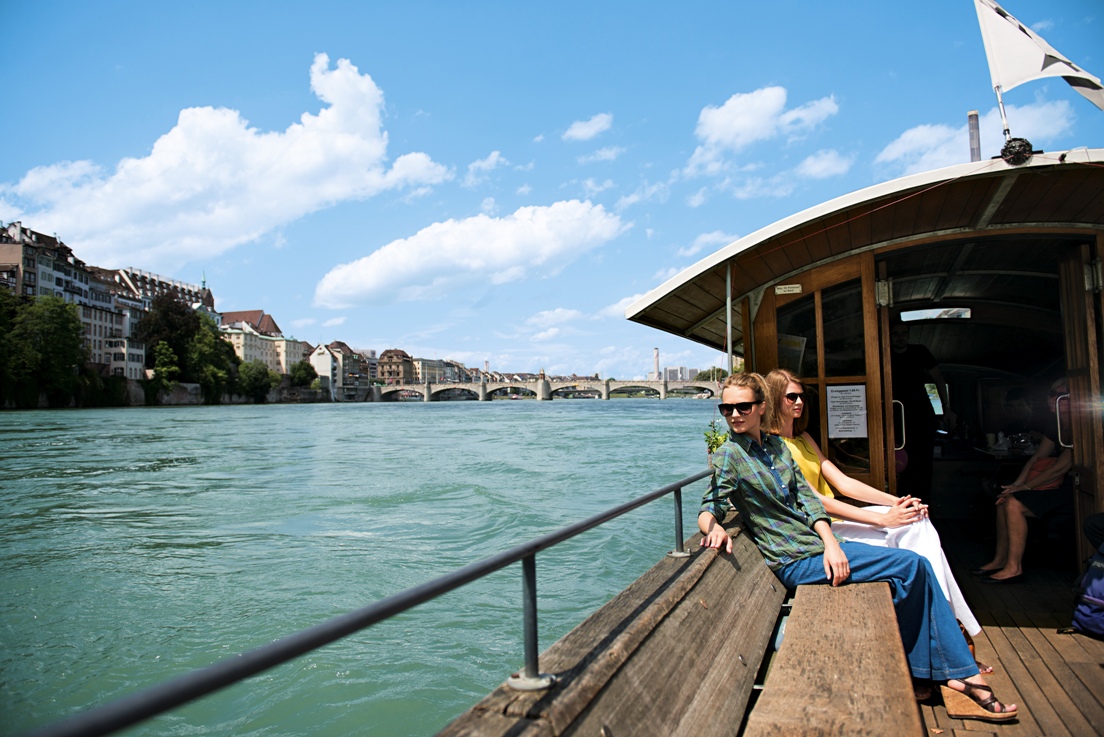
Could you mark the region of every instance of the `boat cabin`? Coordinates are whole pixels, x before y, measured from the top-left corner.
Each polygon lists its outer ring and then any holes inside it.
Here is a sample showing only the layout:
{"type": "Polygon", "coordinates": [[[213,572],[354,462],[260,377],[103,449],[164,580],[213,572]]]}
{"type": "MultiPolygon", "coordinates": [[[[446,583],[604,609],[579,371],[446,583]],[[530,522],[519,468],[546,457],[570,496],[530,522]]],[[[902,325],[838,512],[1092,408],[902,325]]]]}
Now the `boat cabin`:
{"type": "MultiPolygon", "coordinates": [[[[744,360],[746,369],[764,373],[776,367],[789,368],[809,387],[810,429],[828,456],[849,474],[896,494],[899,464],[908,465],[908,450],[933,454],[932,509],[952,512],[970,502],[962,490],[1013,476],[1030,454],[1031,437],[1013,432],[1030,411],[1037,420],[1057,409],[1062,445],[1072,448],[1075,504],[1064,523],[1078,543],[1066,558],[1071,567],[1090,553],[1079,529],[1084,516],[1104,510],[1104,426],[1101,393],[1104,226],[1104,148],[1037,154],[1018,167],[996,158],[913,175],[851,193],[774,223],[719,250],[645,295],[626,310],[627,318],[695,341],[744,360]],[[934,430],[934,437],[908,437],[907,411],[893,392],[891,330],[901,322],[909,343],[926,346],[938,363],[955,421],[934,430]],[[1053,381],[1066,376],[1069,396],[1047,396],[1053,381]]],[[[938,393],[929,386],[933,412],[945,414],[938,393]]]]}

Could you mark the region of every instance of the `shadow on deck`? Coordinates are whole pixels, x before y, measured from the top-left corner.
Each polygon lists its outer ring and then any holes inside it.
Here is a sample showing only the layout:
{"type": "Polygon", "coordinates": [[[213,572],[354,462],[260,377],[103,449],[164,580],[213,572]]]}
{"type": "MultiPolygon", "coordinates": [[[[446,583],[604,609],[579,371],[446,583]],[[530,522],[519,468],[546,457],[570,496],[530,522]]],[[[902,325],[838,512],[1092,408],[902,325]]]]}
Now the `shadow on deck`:
{"type": "Polygon", "coordinates": [[[987,585],[968,571],[986,562],[993,551],[987,524],[965,519],[935,520],[945,551],[965,597],[982,626],[984,632],[975,639],[978,659],[993,666],[995,672],[988,678],[1000,700],[1018,704],[1020,717],[1016,723],[996,725],[979,722],[950,719],[938,696],[921,706],[922,715],[929,734],[962,735],[998,734],[1004,737],[1022,736],[1104,735],[1104,642],[1080,635],[1057,635],[1056,628],[1069,626],[1073,609],[1075,570],[1072,554],[1053,554],[1054,539],[1032,539],[1029,543],[1029,558],[1025,560],[1025,583],[1008,585],[987,585]]]}

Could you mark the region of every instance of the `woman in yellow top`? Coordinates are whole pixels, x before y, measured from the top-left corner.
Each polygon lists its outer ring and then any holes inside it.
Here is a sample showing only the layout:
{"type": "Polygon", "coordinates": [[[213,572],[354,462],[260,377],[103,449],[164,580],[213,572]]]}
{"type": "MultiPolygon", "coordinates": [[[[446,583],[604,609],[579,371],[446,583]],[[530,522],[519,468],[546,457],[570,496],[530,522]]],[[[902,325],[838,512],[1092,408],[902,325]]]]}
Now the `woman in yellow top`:
{"type": "MultiPolygon", "coordinates": [[[[784,369],[776,369],[766,376],[774,402],[774,431],[783,437],[809,485],[821,495],[825,510],[833,517],[832,530],[843,539],[879,546],[911,550],[927,559],[943,592],[967,635],[977,635],[981,628],[965,601],[942,550],[938,533],[928,518],[926,505],[911,496],[899,498],[878,490],[846,475],[832,462],[826,458],[812,437],[805,431],[808,421],[805,411],[804,387],[796,376],[784,369]],[[869,505],[861,508],[836,499],[834,491],[869,505]]],[[[983,672],[991,672],[991,668],[979,664],[983,672]]]]}

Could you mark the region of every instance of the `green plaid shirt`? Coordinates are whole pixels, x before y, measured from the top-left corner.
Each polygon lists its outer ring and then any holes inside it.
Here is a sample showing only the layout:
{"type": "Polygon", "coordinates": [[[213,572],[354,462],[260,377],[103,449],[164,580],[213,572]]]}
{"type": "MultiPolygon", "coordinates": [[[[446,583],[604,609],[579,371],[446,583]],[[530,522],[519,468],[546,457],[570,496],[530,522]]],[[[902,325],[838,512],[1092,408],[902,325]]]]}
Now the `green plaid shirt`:
{"type": "Polygon", "coordinates": [[[769,567],[775,571],[792,562],[823,553],[824,543],[812,528],[817,519],[831,522],[816,494],[808,485],[795,463],[789,450],[779,436],[764,433],[762,446],[747,436],[730,433],[729,439],[715,456],[715,471],[708,490],[703,497],[700,511],[708,512],[720,521],[734,508],[740,515],[742,524],[762,553],[769,567]]]}

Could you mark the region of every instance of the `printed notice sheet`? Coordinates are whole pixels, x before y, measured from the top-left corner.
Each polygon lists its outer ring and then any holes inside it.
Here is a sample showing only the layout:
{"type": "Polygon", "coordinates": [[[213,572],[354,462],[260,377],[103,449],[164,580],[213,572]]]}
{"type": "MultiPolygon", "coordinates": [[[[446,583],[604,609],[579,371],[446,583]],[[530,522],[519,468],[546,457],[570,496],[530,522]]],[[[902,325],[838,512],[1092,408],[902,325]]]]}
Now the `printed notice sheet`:
{"type": "Polygon", "coordinates": [[[828,438],[868,438],[866,391],[864,385],[827,386],[828,426],[828,438]]]}

